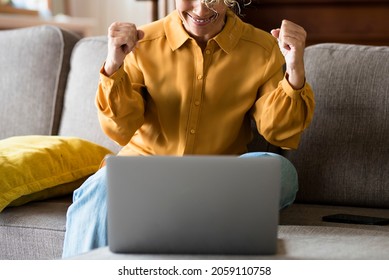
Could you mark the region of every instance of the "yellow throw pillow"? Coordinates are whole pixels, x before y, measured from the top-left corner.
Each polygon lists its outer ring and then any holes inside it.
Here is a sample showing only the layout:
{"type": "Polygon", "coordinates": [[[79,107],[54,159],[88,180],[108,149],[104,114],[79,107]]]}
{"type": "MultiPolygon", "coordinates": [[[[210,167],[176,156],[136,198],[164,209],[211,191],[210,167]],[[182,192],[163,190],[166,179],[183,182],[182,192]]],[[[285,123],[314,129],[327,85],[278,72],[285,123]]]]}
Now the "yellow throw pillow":
{"type": "Polygon", "coordinates": [[[49,198],[70,193],[80,185],[86,177],[94,173],[98,170],[100,164],[106,155],[112,153],[108,149],[83,139],[73,137],[51,136],[18,136],[0,140],[0,213],[6,206],[15,206],[23,204],[33,200],[49,198]]]}

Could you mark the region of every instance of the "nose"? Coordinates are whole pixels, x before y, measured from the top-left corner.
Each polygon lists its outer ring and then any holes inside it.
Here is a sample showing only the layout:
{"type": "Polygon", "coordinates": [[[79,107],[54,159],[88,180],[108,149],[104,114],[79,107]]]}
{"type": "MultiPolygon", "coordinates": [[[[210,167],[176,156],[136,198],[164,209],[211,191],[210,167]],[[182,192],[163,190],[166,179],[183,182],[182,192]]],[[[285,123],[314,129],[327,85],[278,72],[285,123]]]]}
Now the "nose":
{"type": "Polygon", "coordinates": [[[198,16],[200,17],[209,13],[209,9],[206,4],[205,4],[203,0],[196,0],[194,6],[193,12],[198,16]]]}

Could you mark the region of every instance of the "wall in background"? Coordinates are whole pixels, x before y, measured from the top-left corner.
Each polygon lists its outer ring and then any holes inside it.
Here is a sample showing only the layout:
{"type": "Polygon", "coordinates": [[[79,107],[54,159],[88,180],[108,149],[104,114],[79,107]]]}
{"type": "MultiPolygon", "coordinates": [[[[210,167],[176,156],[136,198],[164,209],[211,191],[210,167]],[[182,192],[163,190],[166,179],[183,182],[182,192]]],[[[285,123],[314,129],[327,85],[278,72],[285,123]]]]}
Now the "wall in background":
{"type": "MultiPolygon", "coordinates": [[[[139,26],[148,23],[152,21],[152,1],[121,0],[68,0],[70,5],[70,15],[77,17],[88,17],[96,19],[95,35],[105,35],[110,24],[115,21],[121,21],[132,22],[139,26]]],[[[159,1],[159,17],[163,16],[165,12],[165,1],[159,1]]],[[[167,11],[169,12],[174,9],[174,0],[168,0],[167,11]]]]}
{"type": "Polygon", "coordinates": [[[269,32],[273,28],[278,27],[283,19],[288,19],[297,23],[304,27],[308,33],[307,42],[308,45],[327,42],[346,43],[377,45],[389,45],[389,0],[252,0],[252,2],[244,11],[244,20],[269,32]]]}

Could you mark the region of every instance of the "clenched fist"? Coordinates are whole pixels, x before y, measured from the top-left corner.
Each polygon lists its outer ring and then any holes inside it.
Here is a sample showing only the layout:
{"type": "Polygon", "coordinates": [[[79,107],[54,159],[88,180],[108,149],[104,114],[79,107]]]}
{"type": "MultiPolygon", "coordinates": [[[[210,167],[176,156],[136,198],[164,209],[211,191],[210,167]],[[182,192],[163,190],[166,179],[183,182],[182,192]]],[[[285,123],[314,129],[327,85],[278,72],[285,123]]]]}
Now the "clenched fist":
{"type": "Polygon", "coordinates": [[[280,28],[274,29],[270,32],[274,37],[278,39],[279,45],[282,52],[285,58],[289,83],[296,89],[303,87],[305,79],[304,61],[303,60],[307,33],[302,27],[292,22],[287,20],[283,20],[280,28]]]}
{"type": "Polygon", "coordinates": [[[104,68],[106,75],[110,76],[119,69],[123,62],[127,54],[129,54],[135,47],[138,41],[143,38],[144,34],[143,31],[137,29],[135,24],[130,23],[116,22],[111,24],[108,30],[108,53],[104,68]]]}

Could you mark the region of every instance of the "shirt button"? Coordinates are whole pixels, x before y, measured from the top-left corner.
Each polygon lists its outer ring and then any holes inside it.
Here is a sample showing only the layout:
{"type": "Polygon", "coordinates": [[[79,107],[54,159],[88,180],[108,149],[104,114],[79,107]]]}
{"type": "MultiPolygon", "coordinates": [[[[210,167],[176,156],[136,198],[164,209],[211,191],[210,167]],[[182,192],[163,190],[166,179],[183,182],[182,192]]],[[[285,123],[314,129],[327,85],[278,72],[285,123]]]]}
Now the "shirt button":
{"type": "Polygon", "coordinates": [[[200,101],[195,101],[194,105],[195,104],[197,106],[201,105],[200,104],[200,101]]]}
{"type": "Polygon", "coordinates": [[[203,75],[199,74],[197,77],[198,80],[201,80],[203,77],[203,75]]]}
{"type": "Polygon", "coordinates": [[[212,54],[210,53],[212,52],[208,49],[204,52],[208,55],[212,54]]]}
{"type": "Polygon", "coordinates": [[[191,129],[190,132],[191,134],[195,134],[196,132],[196,130],[195,129],[191,129]]]}

